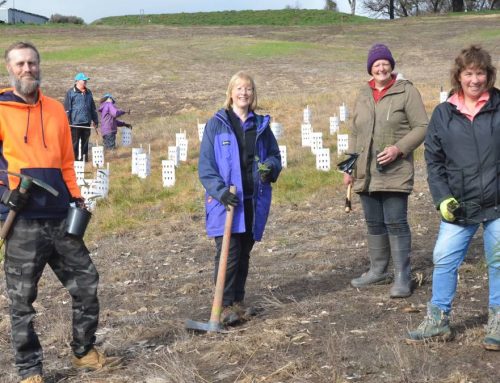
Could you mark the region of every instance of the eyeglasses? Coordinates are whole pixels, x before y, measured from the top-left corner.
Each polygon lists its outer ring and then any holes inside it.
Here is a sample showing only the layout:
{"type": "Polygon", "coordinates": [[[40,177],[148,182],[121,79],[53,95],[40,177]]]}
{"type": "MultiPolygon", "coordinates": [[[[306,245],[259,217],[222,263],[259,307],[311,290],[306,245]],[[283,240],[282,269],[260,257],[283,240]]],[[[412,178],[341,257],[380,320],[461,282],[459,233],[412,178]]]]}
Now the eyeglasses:
{"type": "Polygon", "coordinates": [[[253,93],[254,91],[254,89],[252,88],[248,88],[239,87],[235,88],[236,90],[236,91],[240,92],[253,93]]]}

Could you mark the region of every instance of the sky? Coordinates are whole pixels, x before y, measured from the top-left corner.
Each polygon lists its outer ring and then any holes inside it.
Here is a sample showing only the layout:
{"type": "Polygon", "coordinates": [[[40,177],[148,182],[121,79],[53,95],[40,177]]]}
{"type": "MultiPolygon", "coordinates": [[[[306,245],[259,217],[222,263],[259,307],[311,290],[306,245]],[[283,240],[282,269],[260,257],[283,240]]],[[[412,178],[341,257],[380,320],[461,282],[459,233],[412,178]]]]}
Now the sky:
{"type": "MultiPolygon", "coordinates": [[[[8,0],[2,7],[14,8],[48,17],[56,13],[67,16],[77,16],[83,18],[86,24],[103,17],[137,14],[173,13],[188,12],[202,12],[232,10],[245,10],[284,9],[287,5],[304,9],[324,9],[325,0],[242,0],[235,1],[223,0],[135,0],[40,0],[8,0]]],[[[337,0],[339,11],[349,13],[350,11],[348,0],[337,0]]]]}

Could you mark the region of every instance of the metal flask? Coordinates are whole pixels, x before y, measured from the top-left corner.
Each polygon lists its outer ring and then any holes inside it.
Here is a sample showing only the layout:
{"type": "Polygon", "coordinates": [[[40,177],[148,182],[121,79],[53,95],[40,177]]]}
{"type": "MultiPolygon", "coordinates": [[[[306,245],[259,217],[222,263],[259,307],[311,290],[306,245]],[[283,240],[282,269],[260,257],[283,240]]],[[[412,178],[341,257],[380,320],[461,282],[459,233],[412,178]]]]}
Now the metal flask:
{"type": "Polygon", "coordinates": [[[91,212],[84,208],[74,206],[70,206],[68,212],[66,223],[66,233],[74,236],[78,238],[83,238],[86,229],[89,222],[91,218],[91,212]]]}

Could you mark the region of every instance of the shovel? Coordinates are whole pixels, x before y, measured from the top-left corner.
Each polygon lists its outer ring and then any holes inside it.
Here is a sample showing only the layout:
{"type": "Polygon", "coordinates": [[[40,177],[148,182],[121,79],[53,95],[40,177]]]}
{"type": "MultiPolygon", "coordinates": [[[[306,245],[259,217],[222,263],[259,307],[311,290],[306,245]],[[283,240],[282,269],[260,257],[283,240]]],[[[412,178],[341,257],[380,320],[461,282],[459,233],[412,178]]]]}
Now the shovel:
{"type": "MultiPolygon", "coordinates": [[[[223,294],[226,275],[227,261],[229,249],[232,224],[234,213],[234,206],[228,205],[228,210],[226,214],[225,224],[221,252],[217,277],[211,313],[210,319],[207,323],[187,319],[184,326],[188,329],[203,332],[224,332],[220,319],[222,308],[223,294]]],[[[234,194],[236,194],[236,187],[231,184],[229,191],[234,194]]]]}

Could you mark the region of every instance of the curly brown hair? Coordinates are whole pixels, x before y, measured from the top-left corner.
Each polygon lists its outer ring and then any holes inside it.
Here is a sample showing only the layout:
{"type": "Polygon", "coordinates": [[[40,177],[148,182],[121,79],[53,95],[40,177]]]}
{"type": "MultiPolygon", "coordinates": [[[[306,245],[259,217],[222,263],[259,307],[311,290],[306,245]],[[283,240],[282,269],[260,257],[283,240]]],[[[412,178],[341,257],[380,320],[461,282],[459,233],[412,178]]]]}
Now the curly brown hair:
{"type": "Polygon", "coordinates": [[[454,64],[451,70],[451,85],[455,93],[461,90],[460,75],[462,71],[471,66],[480,69],[485,70],[487,75],[487,89],[489,90],[494,87],[496,79],[496,68],[493,66],[490,54],[479,45],[472,45],[469,47],[461,50],[460,54],[455,59],[454,64]]]}

